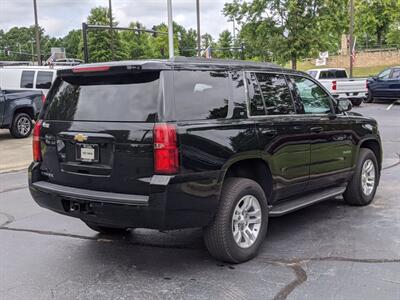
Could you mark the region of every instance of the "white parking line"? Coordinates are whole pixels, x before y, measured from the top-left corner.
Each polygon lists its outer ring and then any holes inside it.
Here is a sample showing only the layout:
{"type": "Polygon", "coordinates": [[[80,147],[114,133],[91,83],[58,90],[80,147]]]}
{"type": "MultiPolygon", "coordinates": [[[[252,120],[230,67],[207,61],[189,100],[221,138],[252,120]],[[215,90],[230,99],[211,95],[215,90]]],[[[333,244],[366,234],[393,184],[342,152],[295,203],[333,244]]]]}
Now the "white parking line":
{"type": "Polygon", "coordinates": [[[397,100],[393,102],[393,103],[388,106],[386,110],[388,111],[389,110],[393,107],[394,104],[400,104],[400,100],[397,100]]]}

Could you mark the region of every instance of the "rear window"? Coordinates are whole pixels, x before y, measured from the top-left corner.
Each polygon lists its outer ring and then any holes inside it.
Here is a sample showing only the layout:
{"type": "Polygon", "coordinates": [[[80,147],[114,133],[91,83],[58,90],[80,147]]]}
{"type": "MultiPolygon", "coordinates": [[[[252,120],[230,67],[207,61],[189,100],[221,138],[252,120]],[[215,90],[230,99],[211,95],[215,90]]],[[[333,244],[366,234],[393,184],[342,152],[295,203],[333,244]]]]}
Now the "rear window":
{"type": "Polygon", "coordinates": [[[36,71],[22,71],[21,81],[20,86],[22,88],[33,88],[33,83],[35,72],[36,71]]]}
{"type": "MultiPolygon", "coordinates": [[[[321,71],[319,80],[320,79],[336,79],[347,78],[347,74],[345,70],[327,70],[325,71],[321,71]]],[[[313,77],[315,78],[314,75],[313,77]]]]}
{"type": "Polygon", "coordinates": [[[226,118],[228,111],[229,93],[230,89],[228,73],[223,71],[176,71],[174,74],[174,87],[176,114],[177,120],[194,120],[215,119],[226,118]]]}
{"type": "Polygon", "coordinates": [[[45,71],[39,71],[37,75],[36,84],[36,88],[41,89],[49,89],[51,85],[53,76],[53,72],[45,71]]]}
{"type": "Polygon", "coordinates": [[[155,122],[157,119],[157,106],[158,100],[161,96],[159,80],[160,76],[160,72],[148,72],[137,74],[110,75],[104,76],[73,76],[57,79],[47,100],[49,102],[45,118],[49,120],[78,121],[118,121],[127,122],[131,121],[146,122],[155,122]]]}

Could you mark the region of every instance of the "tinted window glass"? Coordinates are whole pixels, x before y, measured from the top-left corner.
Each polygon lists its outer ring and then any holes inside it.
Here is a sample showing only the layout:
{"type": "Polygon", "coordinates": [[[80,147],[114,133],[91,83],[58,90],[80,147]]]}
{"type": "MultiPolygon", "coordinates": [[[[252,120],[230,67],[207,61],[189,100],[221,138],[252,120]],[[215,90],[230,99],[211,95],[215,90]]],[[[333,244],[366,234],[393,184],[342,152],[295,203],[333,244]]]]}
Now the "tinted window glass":
{"type": "Polygon", "coordinates": [[[51,85],[53,76],[53,72],[49,72],[39,71],[37,75],[36,84],[36,88],[41,89],[49,89],[51,85]]]}
{"type": "Polygon", "coordinates": [[[308,114],[312,114],[331,113],[330,98],[328,94],[318,85],[312,81],[306,78],[295,76],[291,77],[295,85],[296,93],[299,99],[302,103],[304,108],[304,112],[308,114]]]}
{"type": "Polygon", "coordinates": [[[330,76],[329,71],[321,71],[320,74],[319,79],[329,79],[331,78],[331,74],[330,76]]]}
{"type": "Polygon", "coordinates": [[[253,73],[247,73],[247,81],[248,91],[250,116],[256,116],[265,115],[266,113],[265,107],[262,95],[261,89],[259,85],[255,74],[253,73]]]}
{"type": "Polygon", "coordinates": [[[345,70],[336,70],[335,73],[335,78],[347,78],[347,74],[345,70]]]}
{"type": "Polygon", "coordinates": [[[134,75],[130,74],[123,75],[97,76],[84,77],[80,76],[66,77],[62,79],[57,79],[53,92],[46,101],[50,103],[46,113],[46,119],[51,120],[65,120],[69,121],[73,120],[86,121],[138,121],[153,122],[156,120],[157,104],[161,94],[159,87],[159,72],[151,72],[134,75]]]}
{"type": "Polygon", "coordinates": [[[294,110],[293,104],[289,89],[287,85],[286,81],[283,75],[279,75],[264,73],[256,73],[257,78],[260,86],[266,109],[268,115],[293,114],[294,110]]]}
{"type": "Polygon", "coordinates": [[[389,69],[385,70],[378,75],[379,78],[381,79],[385,79],[389,78],[389,77],[391,70],[392,69],[389,69]]]}
{"type": "Polygon", "coordinates": [[[396,79],[400,78],[400,69],[394,69],[391,76],[392,78],[396,79]]]}
{"type": "Polygon", "coordinates": [[[319,79],[332,79],[347,78],[347,75],[345,70],[326,70],[320,72],[320,75],[319,79]]]}
{"type": "Polygon", "coordinates": [[[33,88],[33,83],[35,72],[36,71],[22,71],[21,82],[20,87],[23,88],[33,88]]]}
{"type": "Polygon", "coordinates": [[[179,120],[192,120],[213,119],[226,118],[228,113],[229,91],[229,80],[227,72],[211,71],[176,71],[174,74],[174,86],[175,102],[176,118],[179,120]]]}
{"type": "MultiPolygon", "coordinates": [[[[233,90],[233,97],[232,118],[241,118],[246,117],[247,113],[246,104],[247,100],[246,99],[246,95],[244,83],[243,72],[241,71],[232,71],[231,74],[232,78],[233,90]]],[[[228,116],[232,116],[230,112],[228,112],[228,116]]]]}

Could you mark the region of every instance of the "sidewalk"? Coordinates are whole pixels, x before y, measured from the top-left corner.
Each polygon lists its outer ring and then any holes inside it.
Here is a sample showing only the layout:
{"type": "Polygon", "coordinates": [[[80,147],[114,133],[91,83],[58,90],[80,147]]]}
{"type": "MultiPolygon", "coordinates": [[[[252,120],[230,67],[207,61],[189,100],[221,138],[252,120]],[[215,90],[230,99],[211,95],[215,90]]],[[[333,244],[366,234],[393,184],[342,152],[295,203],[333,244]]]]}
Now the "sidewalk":
{"type": "Polygon", "coordinates": [[[30,137],[23,139],[16,139],[11,136],[8,130],[4,129],[0,129],[0,173],[20,170],[25,169],[28,167],[32,160],[32,138],[30,137]]]}

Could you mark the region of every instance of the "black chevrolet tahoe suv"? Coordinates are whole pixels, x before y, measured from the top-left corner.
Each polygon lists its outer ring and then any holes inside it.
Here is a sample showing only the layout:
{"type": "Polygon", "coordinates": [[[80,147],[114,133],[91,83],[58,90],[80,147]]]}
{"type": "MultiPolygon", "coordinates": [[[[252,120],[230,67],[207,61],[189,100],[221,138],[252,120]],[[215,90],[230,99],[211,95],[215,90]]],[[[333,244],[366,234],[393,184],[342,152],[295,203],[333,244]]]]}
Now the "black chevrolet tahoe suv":
{"type": "Polygon", "coordinates": [[[317,82],[305,73],[284,69],[272,64],[188,58],[176,58],[170,60],[130,61],[83,65],[59,71],[34,130],[33,145],[34,160],[29,169],[29,187],[34,200],[41,206],[62,214],[81,219],[92,229],[102,233],[120,232],[133,228],[150,228],[164,230],[197,227],[203,228],[205,244],[211,255],[220,260],[236,263],[248,260],[255,256],[265,237],[269,218],[279,216],[340,195],[350,205],[368,205],[373,200],[380,177],[382,155],[380,139],[376,121],[348,111],[351,107],[347,100],[336,100],[317,82]]]}

